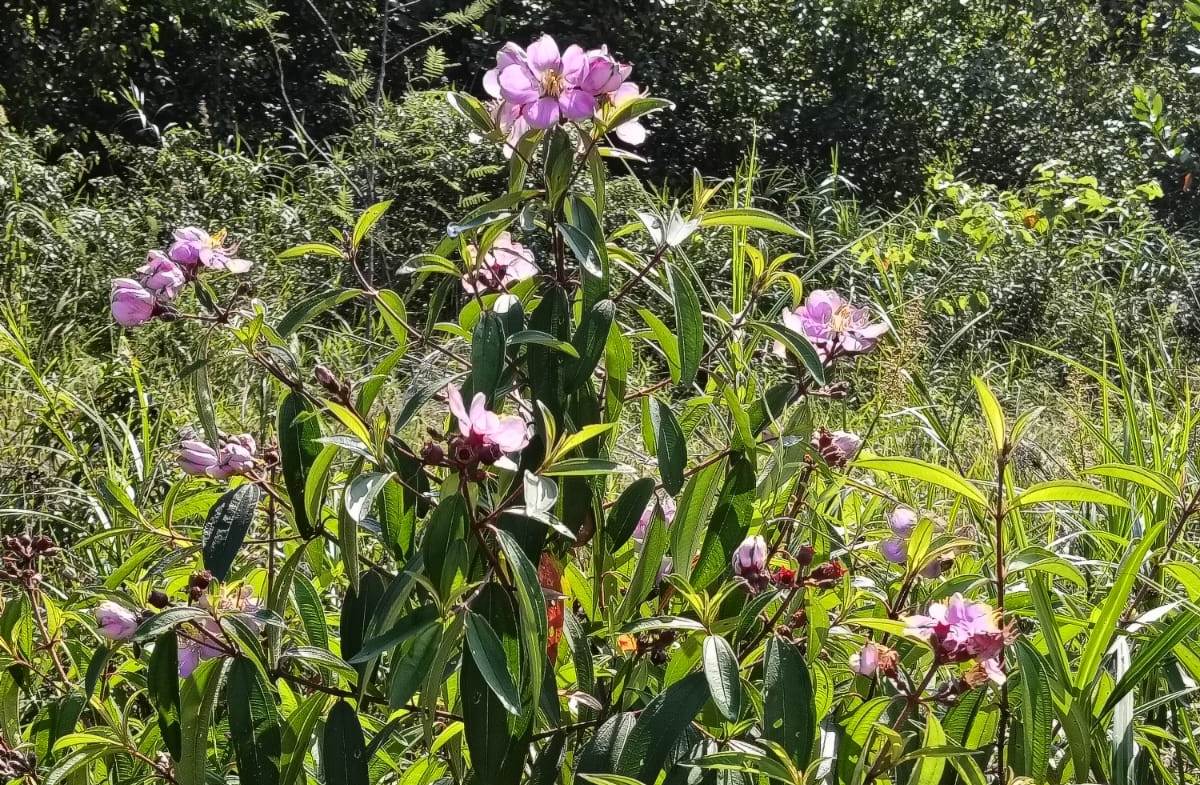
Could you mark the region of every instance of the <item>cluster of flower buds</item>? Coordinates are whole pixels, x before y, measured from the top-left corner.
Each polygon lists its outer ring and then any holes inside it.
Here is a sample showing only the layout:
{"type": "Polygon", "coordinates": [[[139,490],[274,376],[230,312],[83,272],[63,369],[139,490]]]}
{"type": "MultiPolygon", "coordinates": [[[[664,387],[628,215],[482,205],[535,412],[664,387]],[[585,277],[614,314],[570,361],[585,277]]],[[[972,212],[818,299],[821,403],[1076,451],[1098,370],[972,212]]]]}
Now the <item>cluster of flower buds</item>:
{"type": "Polygon", "coordinates": [[[190,602],[194,602],[200,600],[206,593],[214,579],[212,573],[208,570],[204,570],[193,573],[190,577],[187,589],[190,602]]]}
{"type": "Polygon", "coordinates": [[[811,449],[829,466],[836,469],[844,468],[857,454],[862,444],[862,438],[856,434],[844,431],[832,431],[820,426],[813,434],[810,443],[811,449]]]}
{"type": "Polygon", "coordinates": [[[927,615],[916,615],[905,618],[907,633],[926,639],[933,648],[936,663],[947,664],[975,661],[982,667],[988,678],[997,684],[1003,684],[1006,677],[1000,665],[999,657],[1004,648],[1016,638],[1012,628],[1000,626],[999,613],[985,603],[971,603],[960,594],[954,594],[947,603],[931,603],[927,615]]]}
{"type": "Polygon", "coordinates": [[[459,388],[449,384],[446,389],[449,409],[457,421],[459,433],[448,437],[448,452],[435,442],[426,443],[421,452],[422,461],[428,465],[449,467],[472,479],[481,479],[486,473],[483,467],[494,465],[507,455],[518,452],[530,442],[530,428],[523,416],[500,416],[487,409],[485,395],[476,392],[469,409],[465,406],[459,388]]]}
{"type": "MultiPolygon", "coordinates": [[[[485,91],[494,99],[491,115],[506,139],[506,153],[510,155],[522,138],[531,131],[549,129],[563,122],[579,122],[594,118],[604,120],[619,107],[640,96],[637,84],[628,81],[633,66],[619,62],[604,48],[585,50],[575,44],[562,51],[552,37],[544,35],[526,49],[512,42],[506,43],[497,53],[496,67],[486,72],[483,82],[485,91]]],[[[646,129],[634,120],[622,124],[614,130],[619,139],[632,146],[642,143],[646,136],[646,129]]]]}
{"type": "Polygon", "coordinates": [[[218,450],[197,438],[184,438],[179,445],[177,458],[178,464],[185,473],[195,476],[204,476],[220,480],[226,479],[232,476],[246,474],[257,465],[257,445],[251,434],[241,434],[223,438],[218,450]]]}
{"type": "Polygon", "coordinates": [[[41,583],[42,577],[39,568],[40,558],[55,556],[61,550],[48,535],[33,535],[23,533],[19,535],[8,535],[3,538],[3,555],[0,559],[0,580],[18,584],[29,590],[36,588],[41,583]]]}
{"type": "Polygon", "coordinates": [[[36,781],[32,778],[36,775],[36,756],[31,752],[24,752],[12,747],[4,740],[0,738],[0,781],[6,782],[28,778],[31,782],[36,781]]]}
{"type": "Polygon", "coordinates": [[[136,270],[137,278],[116,278],[111,281],[110,308],[115,321],[125,327],[134,327],[147,323],[156,317],[173,318],[177,315],[170,304],[188,282],[196,279],[202,269],[225,270],[235,273],[242,273],[250,270],[251,262],[236,257],[237,245],[225,245],[225,231],[212,235],[197,227],[185,227],[174,231],[174,240],[166,252],[151,249],[144,264],[136,270]]]}
{"type": "MultiPolygon", "coordinates": [[[[784,312],[782,319],[785,326],[807,340],[816,351],[823,364],[830,365],[837,359],[866,353],[872,350],[880,339],[889,329],[885,323],[871,323],[870,312],[867,308],[855,306],[836,292],[828,290],[816,290],[809,294],[804,304],[793,310],[784,312]]],[[[781,355],[785,352],[782,344],[776,343],[775,352],[781,355]]]]}

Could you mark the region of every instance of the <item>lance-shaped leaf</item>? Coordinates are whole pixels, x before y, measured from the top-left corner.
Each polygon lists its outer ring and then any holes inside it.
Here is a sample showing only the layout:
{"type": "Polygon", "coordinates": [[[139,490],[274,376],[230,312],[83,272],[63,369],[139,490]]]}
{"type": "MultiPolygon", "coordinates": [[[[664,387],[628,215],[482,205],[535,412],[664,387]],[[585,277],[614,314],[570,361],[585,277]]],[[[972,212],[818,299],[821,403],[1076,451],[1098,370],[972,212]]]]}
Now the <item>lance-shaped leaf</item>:
{"type": "Polygon", "coordinates": [[[498,636],[486,619],[473,612],[468,612],[466,620],[466,638],[469,652],[473,662],[492,692],[508,712],[520,716],[522,709],[515,676],[509,672],[504,650],[498,636]]]}
{"type": "Polygon", "coordinates": [[[296,525],[302,536],[307,537],[312,535],[316,522],[310,520],[305,500],[305,487],[309,471],[322,449],[320,420],[314,409],[301,394],[295,391],[289,391],[280,403],[277,416],[277,428],[281,471],[296,525]]]}
{"type": "Polygon", "coordinates": [[[178,761],[181,755],[182,739],[179,678],[178,673],[178,646],[175,630],[168,630],[157,638],[149,663],[146,683],[148,695],[156,711],[157,719],[163,741],[174,760],[178,761]]]}
{"type": "Polygon", "coordinates": [[[736,721],[741,712],[742,698],[742,688],[737,658],[731,646],[722,636],[710,635],[704,639],[702,651],[704,672],[714,704],[721,713],[730,721],[736,721]]]}
{"type": "Polygon", "coordinates": [[[616,312],[616,308],[612,301],[605,299],[598,302],[586,311],[572,341],[572,345],[578,357],[569,380],[566,384],[565,391],[569,393],[575,391],[590,379],[604,353],[616,312]]]}
{"type": "Polygon", "coordinates": [[[704,673],[692,673],[671,685],[653,700],[643,711],[626,739],[620,754],[617,773],[635,777],[647,785],[652,785],[665,764],[675,742],[688,727],[710,696],[704,673]]]}
{"type": "Polygon", "coordinates": [[[210,512],[204,526],[202,544],[204,566],[217,580],[224,581],[228,576],[229,571],[251,524],[261,496],[259,488],[255,485],[246,483],[224,494],[210,512]]]}
{"type": "Polygon", "coordinates": [[[987,500],[981,492],[961,476],[945,468],[921,460],[904,457],[886,457],[882,458],[862,458],[853,462],[857,467],[886,473],[896,476],[917,480],[949,490],[982,507],[987,507],[987,500]]]}
{"type": "Polygon", "coordinates": [[[261,783],[265,785],[279,785],[282,736],[280,719],[271,690],[259,666],[247,657],[236,657],[231,662],[227,673],[226,695],[231,741],[234,748],[239,778],[243,782],[261,783]]]}
{"type": "Polygon", "coordinates": [[[731,568],[731,559],[734,551],[746,536],[753,517],[755,484],[755,473],[753,465],[742,453],[735,453],[731,458],[728,471],[702,544],[699,557],[692,574],[692,585],[698,589],[704,588],[719,576],[731,568]]]}
{"type": "Polygon", "coordinates": [[[704,349],[703,317],[699,298],[684,268],[677,264],[668,264],[667,269],[675,315],[676,332],[680,362],[679,384],[686,386],[691,385],[695,379],[699,368],[704,349]]]}
{"type": "Polygon", "coordinates": [[[768,644],[764,669],[763,705],[764,719],[763,731],[764,737],[781,745],[798,768],[805,769],[811,760],[813,740],[816,730],[815,702],[812,680],[804,656],[794,644],[773,636],[768,644]]]}
{"type": "Polygon", "coordinates": [[[649,414],[651,426],[653,430],[659,470],[664,490],[672,496],[677,496],[684,486],[684,473],[687,461],[687,451],[686,438],[674,414],[669,407],[654,398],[649,399],[649,414]]]}
{"type": "Polygon", "coordinates": [[[330,710],[321,738],[321,750],[325,785],[369,785],[370,781],[364,736],[357,714],[347,701],[338,700],[330,710]]]}
{"type": "Polygon", "coordinates": [[[655,484],[653,478],[645,477],[633,482],[623,491],[609,512],[604,527],[604,533],[614,551],[626,542],[633,534],[641,517],[651,502],[655,484]]]}

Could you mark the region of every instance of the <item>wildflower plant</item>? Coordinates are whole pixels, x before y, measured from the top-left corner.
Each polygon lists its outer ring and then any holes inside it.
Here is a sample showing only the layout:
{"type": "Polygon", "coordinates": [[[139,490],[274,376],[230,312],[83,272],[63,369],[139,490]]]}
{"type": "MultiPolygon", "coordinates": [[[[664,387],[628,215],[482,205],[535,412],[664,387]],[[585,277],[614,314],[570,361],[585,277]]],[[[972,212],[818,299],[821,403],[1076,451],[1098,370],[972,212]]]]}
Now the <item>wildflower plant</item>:
{"type": "MultiPolygon", "coordinates": [[[[994,394],[975,380],[990,454],[986,481],[923,459],[876,454],[870,435],[841,429],[853,392],[847,372],[888,341],[888,315],[841,292],[805,289],[801,266],[810,242],[803,232],[735,190],[697,180],[689,203],[631,217],[606,212],[607,163],[639,160],[626,146],[648,142],[646,122],[671,104],[634,86],[631,67],[606,50],[560,45],[545,35],[526,47],[506,43],[483,81],[490,103],[460,92],[447,97],[508,166],[508,190],[453,222],[436,248],[404,262],[407,290],[379,289],[365,261],[387,202],[371,206],[333,242],[311,241],[278,255],[284,265],[315,255],[334,260],[352,285],[314,292],[283,314],[267,313],[237,276],[254,274],[223,234],[183,227],[131,277],[112,282],[112,314],[122,327],[196,332],[199,355],[189,368],[197,426],[173,443],[162,494],[112,496],[125,525],[94,535],[121,543],[119,567],[67,598],[43,585],[42,563],[61,557],[53,542],[8,538],[0,580],[12,585],[36,631],[3,614],[12,704],[52,706],[28,750],[13,744],[11,712],[0,757],[9,772],[37,771],[37,782],[306,783],[655,783],[776,781],[790,783],[1070,782],[1113,770],[1078,733],[1081,714],[1123,705],[1101,666],[1132,597],[1134,572],[1123,563],[1108,597],[1073,643],[1058,638],[1053,580],[1073,579],[1070,562],[1029,542],[1019,516],[1062,507],[1128,508],[1127,491],[1179,494],[1177,481],[1116,463],[1094,473],[1123,492],[1078,479],[1017,487],[1010,460],[1037,413],[1008,422],[994,394]],[[237,361],[253,367],[273,402],[256,428],[215,407],[205,368],[237,361]],[[369,371],[344,376],[312,339],[335,311],[370,337],[369,371]],[[688,244],[717,233],[733,237],[729,287],[702,279],[689,263],[688,244]],[[1051,756],[1056,727],[1066,739],[1065,754],[1051,756]]],[[[1156,523],[1126,557],[1135,566],[1162,540],[1156,523]]]]}

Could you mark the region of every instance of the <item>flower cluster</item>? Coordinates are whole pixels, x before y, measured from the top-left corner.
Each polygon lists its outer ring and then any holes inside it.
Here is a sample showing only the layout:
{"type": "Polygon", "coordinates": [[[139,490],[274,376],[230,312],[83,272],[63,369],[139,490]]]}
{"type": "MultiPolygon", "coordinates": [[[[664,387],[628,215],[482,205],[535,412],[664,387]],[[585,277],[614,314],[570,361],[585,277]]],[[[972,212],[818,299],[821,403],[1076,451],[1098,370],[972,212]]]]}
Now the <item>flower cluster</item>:
{"type": "Polygon", "coordinates": [[[0,581],[18,584],[29,590],[37,588],[41,582],[40,559],[57,555],[61,550],[52,538],[44,534],[35,536],[25,533],[4,536],[2,541],[3,549],[0,559],[0,581]]]}
{"type": "MultiPolygon", "coordinates": [[[[836,292],[828,290],[816,290],[809,294],[804,304],[793,310],[784,312],[782,319],[785,326],[807,340],[817,352],[822,362],[827,365],[840,357],[862,354],[871,351],[878,341],[889,329],[887,324],[870,322],[870,312],[867,308],[856,307],[836,292]]],[[[775,347],[776,353],[783,355],[783,346],[777,343],[775,347]]]]}
{"type": "Polygon", "coordinates": [[[1014,640],[1016,634],[1009,628],[1000,626],[999,614],[985,603],[972,603],[956,592],[947,603],[931,603],[927,615],[914,615],[905,619],[907,633],[927,639],[933,648],[936,662],[942,664],[976,661],[996,684],[1003,684],[1006,678],[999,659],[1004,647],[1014,640]]]}
{"type": "Polygon", "coordinates": [[[820,426],[813,434],[810,441],[811,448],[816,453],[832,468],[844,468],[857,454],[862,444],[862,438],[855,433],[843,431],[832,431],[820,426]]]}
{"type": "MultiPolygon", "coordinates": [[[[496,66],[484,75],[484,89],[495,101],[492,107],[492,117],[506,137],[509,153],[529,131],[549,129],[565,121],[578,122],[593,118],[604,118],[607,113],[639,96],[637,84],[629,82],[632,66],[618,62],[605,47],[588,51],[574,44],[562,51],[552,37],[544,35],[525,49],[512,42],[506,43],[497,53],[496,66]]],[[[645,138],[645,130],[638,122],[627,122],[615,129],[618,138],[629,144],[640,144],[645,138]]]]}
{"type": "Polygon", "coordinates": [[[510,233],[504,231],[495,240],[492,246],[479,261],[477,245],[469,245],[466,252],[469,269],[462,279],[463,288],[469,294],[481,294],[494,291],[507,291],[514,283],[534,277],[539,271],[534,261],[533,253],[522,244],[513,240],[510,233]]]}
{"type": "Polygon", "coordinates": [[[432,443],[426,444],[422,452],[423,462],[433,465],[447,465],[474,477],[479,471],[480,464],[490,466],[502,461],[507,455],[521,451],[530,441],[530,426],[524,417],[516,415],[500,416],[487,408],[486,397],[483,393],[475,393],[468,410],[463,400],[460,389],[452,384],[446,387],[448,408],[457,421],[459,434],[449,437],[449,455],[445,454],[440,446],[432,443]]]}
{"type": "Polygon", "coordinates": [[[115,322],[126,327],[137,327],[157,317],[172,314],[170,304],[189,281],[195,280],[202,269],[223,270],[240,274],[249,270],[251,262],[236,257],[237,245],[225,245],[225,231],[212,235],[197,227],[185,227],[174,232],[174,240],[166,252],[151,249],[144,264],[136,270],[137,278],[116,278],[111,281],[110,306],[115,322]]]}
{"type": "Polygon", "coordinates": [[[257,446],[255,441],[249,433],[223,438],[218,450],[198,439],[188,438],[182,440],[179,446],[177,460],[180,467],[185,473],[195,476],[205,476],[215,479],[223,480],[232,476],[245,474],[255,466],[257,446]]]}
{"type": "Polygon", "coordinates": [[[897,652],[883,645],[868,641],[859,651],[850,655],[849,664],[852,671],[858,675],[870,677],[880,674],[887,676],[895,676],[897,672],[899,657],[897,652]]]}

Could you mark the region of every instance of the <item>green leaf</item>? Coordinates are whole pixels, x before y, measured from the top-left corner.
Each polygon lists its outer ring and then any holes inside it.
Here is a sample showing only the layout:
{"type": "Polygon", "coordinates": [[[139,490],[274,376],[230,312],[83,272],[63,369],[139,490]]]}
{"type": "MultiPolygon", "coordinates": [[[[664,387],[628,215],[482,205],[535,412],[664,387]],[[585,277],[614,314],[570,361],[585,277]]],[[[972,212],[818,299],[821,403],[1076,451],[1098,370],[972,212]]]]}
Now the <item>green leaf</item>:
{"type": "Polygon", "coordinates": [[[572,341],[578,361],[574,365],[573,372],[565,387],[567,393],[574,392],[590,380],[604,354],[609,335],[616,315],[616,307],[611,300],[604,299],[597,302],[585,312],[572,341]]]}
{"type": "Polygon", "coordinates": [[[322,693],[317,693],[305,699],[289,716],[283,730],[283,740],[279,781],[280,785],[296,785],[304,770],[304,765],[316,726],[324,712],[330,697],[322,693]]]}
{"type": "Polygon", "coordinates": [[[763,689],[763,737],[782,745],[797,768],[805,769],[811,760],[813,741],[816,731],[815,701],[812,680],[803,654],[794,644],[773,635],[768,644],[764,666],[763,689]]]}
{"type": "Polygon", "coordinates": [[[361,244],[363,240],[393,203],[390,199],[375,204],[366,209],[359,217],[356,222],[352,234],[351,247],[357,249],[361,244]]]}
{"type": "Polygon", "coordinates": [[[281,252],[275,257],[279,260],[287,260],[304,256],[310,254],[334,258],[345,258],[342,250],[336,246],[325,242],[310,242],[298,245],[281,252]]]}
{"type": "Polygon", "coordinates": [[[1174,648],[1188,639],[1195,630],[1200,627],[1200,616],[1190,609],[1185,608],[1166,628],[1138,648],[1129,666],[1117,681],[1112,690],[1106,698],[1099,716],[1103,717],[1113,710],[1121,699],[1134,691],[1139,683],[1148,678],[1157,678],[1162,668],[1164,668],[1174,648]]]}
{"type": "Polygon", "coordinates": [[[280,719],[271,690],[259,666],[243,656],[232,659],[228,669],[226,688],[226,704],[228,712],[231,742],[234,749],[240,781],[265,785],[279,785],[282,738],[280,719]]]}
{"type": "Polygon", "coordinates": [[[756,479],[754,467],[743,453],[734,453],[704,539],[692,576],[692,585],[698,589],[703,589],[729,569],[733,552],[746,536],[754,514],[756,479]]]}
{"type": "Polygon", "coordinates": [[[220,435],[216,422],[215,409],[208,377],[207,368],[209,360],[208,345],[210,333],[206,330],[199,340],[196,353],[198,360],[195,364],[190,374],[197,414],[206,438],[207,443],[211,446],[218,445],[220,441],[220,435]]]}
{"type": "Polygon", "coordinates": [[[356,711],[344,700],[338,700],[330,709],[321,738],[321,752],[324,776],[324,785],[370,785],[370,781],[364,736],[356,711]]]}
{"type": "Polygon", "coordinates": [[[414,637],[425,633],[429,627],[435,626],[438,616],[437,608],[431,604],[418,608],[403,617],[385,633],[364,642],[359,650],[346,661],[352,665],[366,662],[414,637]]]}
{"type": "Polygon", "coordinates": [[[332,292],[322,292],[300,300],[288,310],[276,325],[275,331],[281,338],[285,338],[302,326],[329,309],[360,296],[364,293],[362,289],[339,289],[332,292]]]}
{"type": "Polygon", "coordinates": [[[680,361],[680,373],[679,384],[686,386],[691,385],[696,377],[704,350],[703,316],[699,298],[684,269],[677,264],[667,264],[667,271],[675,314],[675,321],[680,361]]]}
{"type": "Polygon", "coordinates": [[[360,523],[366,518],[370,511],[376,497],[391,478],[391,473],[373,472],[367,472],[354,477],[347,487],[344,494],[344,501],[345,509],[350,518],[355,524],[360,523]]]}
{"type": "Polygon", "coordinates": [[[471,345],[471,393],[484,393],[489,408],[493,403],[496,390],[501,378],[506,358],[504,330],[500,315],[490,311],[482,314],[474,328],[471,345]]]}
{"type": "Polygon", "coordinates": [[[1020,721],[1013,729],[1014,736],[1020,733],[1023,758],[1019,761],[1013,758],[1012,763],[1017,773],[1030,777],[1036,782],[1046,782],[1053,745],[1053,699],[1049,677],[1042,658],[1025,640],[1017,640],[1016,652],[1019,665],[1021,696],[1020,721]]]}
{"type": "Polygon", "coordinates": [[[649,403],[650,418],[654,431],[658,465],[664,490],[672,496],[677,496],[684,486],[684,473],[687,461],[687,449],[686,438],[674,414],[668,406],[662,403],[656,398],[650,398],[649,403]]]}
{"type": "Polygon", "coordinates": [[[433,586],[443,595],[449,590],[449,582],[454,574],[454,565],[449,563],[453,543],[463,539],[467,533],[468,510],[464,499],[459,493],[443,499],[434,510],[426,526],[422,546],[423,565],[426,574],[433,586]]]}
{"type": "Polygon", "coordinates": [[[484,134],[490,134],[495,128],[495,123],[487,109],[479,99],[467,93],[452,91],[448,91],[445,98],[451,107],[474,126],[476,130],[484,134]]]}
{"type": "MultiPolygon", "coordinates": [[[[944,756],[938,755],[928,755],[918,759],[911,778],[909,782],[913,785],[938,785],[941,781],[946,761],[944,756]]],[[[927,712],[926,717],[926,725],[922,741],[922,747],[926,750],[931,750],[943,747],[946,743],[946,736],[941,724],[934,712],[927,712]]]]}
{"type": "Polygon", "coordinates": [[[1077,669],[1073,683],[1076,689],[1081,692],[1089,689],[1098,672],[1104,654],[1109,648],[1129,599],[1133,585],[1149,551],[1165,526],[1165,522],[1151,527],[1127,552],[1118,567],[1105,597],[1103,605],[1093,613],[1094,619],[1085,647],[1079,658],[1077,669]]]}
{"type": "Polygon", "coordinates": [[[496,536],[507,561],[517,590],[516,595],[526,668],[525,692],[531,704],[542,687],[548,637],[548,625],[545,595],[539,582],[537,569],[526,555],[517,540],[508,532],[498,528],[496,536]]]}
{"type": "Polygon", "coordinates": [[[786,351],[800,361],[818,386],[823,386],[825,382],[825,370],[824,365],[815,347],[804,337],[784,325],[760,321],[751,321],[750,326],[765,334],[782,345],[786,351]]]}
{"type": "Polygon", "coordinates": [[[916,480],[940,487],[955,493],[982,507],[987,507],[987,500],[981,492],[959,475],[945,468],[917,459],[902,457],[886,457],[882,458],[862,458],[855,461],[854,465],[861,468],[916,480]]]}
{"type": "Polygon", "coordinates": [[[328,444],[323,446],[311,465],[305,480],[304,493],[304,504],[305,514],[310,524],[315,528],[321,527],[324,522],[323,512],[325,496],[328,488],[329,476],[333,463],[339,453],[339,449],[336,445],[328,444]]]}
{"type": "Polygon", "coordinates": [[[305,502],[305,489],[308,473],[322,448],[320,420],[315,410],[299,392],[289,391],[283,398],[278,408],[277,425],[281,471],[297,528],[302,536],[307,537],[313,535],[315,522],[309,519],[305,502]]]}
{"type": "Polygon", "coordinates": [[[982,412],[990,434],[994,450],[999,454],[1004,451],[1007,443],[1006,428],[1003,411],[995,396],[980,377],[974,376],[972,380],[979,398],[982,412]]]}
{"type": "MultiPolygon", "coordinates": [[[[479,772],[487,772],[490,785],[517,785],[521,778],[531,716],[515,716],[508,712],[488,684],[476,663],[476,658],[468,653],[461,658],[460,687],[462,703],[464,707],[464,733],[474,769],[479,772]]],[[[520,669],[517,621],[508,595],[496,582],[484,585],[472,604],[472,611],[485,618],[502,643],[505,657],[505,671],[510,674],[520,669]]]]}
{"type": "Polygon", "coordinates": [[[1092,503],[1127,508],[1129,502],[1114,493],[1080,482],[1065,480],[1060,480],[1040,483],[1030,487],[1015,497],[1011,502],[1013,507],[1027,507],[1040,504],[1057,503],[1092,503]]]}
{"type": "Polygon", "coordinates": [[[666,553],[669,545],[669,536],[666,523],[659,511],[653,518],[643,546],[637,556],[637,561],[632,578],[622,600],[618,613],[618,619],[628,619],[635,615],[637,608],[644,600],[655,584],[660,570],[663,557],[666,553]]]}
{"type": "Polygon", "coordinates": [[[710,635],[704,640],[702,657],[704,672],[714,704],[721,713],[730,721],[736,721],[740,715],[742,702],[742,688],[738,665],[737,657],[729,643],[722,636],[710,635]]]}
{"type": "Polygon", "coordinates": [[[210,613],[202,608],[191,606],[179,606],[166,609],[141,623],[134,635],[133,640],[139,642],[158,637],[168,630],[184,622],[197,620],[203,618],[211,618],[210,613]]]}
{"type": "Polygon", "coordinates": [[[432,667],[442,640],[442,628],[438,625],[432,624],[425,627],[404,641],[397,649],[392,661],[392,675],[389,692],[389,708],[393,711],[404,706],[413,698],[423,681],[427,678],[432,667]]]}
{"type": "Polygon", "coordinates": [[[487,620],[478,614],[468,611],[466,619],[466,639],[471,658],[489,687],[506,710],[510,713],[519,716],[522,711],[520,697],[514,676],[509,673],[504,651],[498,637],[487,620]]]}
{"type": "Polygon", "coordinates": [[[762,209],[741,207],[708,212],[700,217],[700,227],[725,226],[751,228],[799,237],[807,236],[798,229],[776,214],[762,209]]]}
{"type": "Polygon", "coordinates": [[[1082,474],[1101,476],[1128,481],[1161,494],[1169,498],[1174,498],[1179,495],[1179,490],[1176,484],[1164,474],[1137,466],[1115,463],[1108,463],[1095,466],[1085,470],[1082,474]]]}
{"type": "Polygon", "coordinates": [[[261,495],[258,485],[245,483],[223,495],[212,509],[206,519],[202,539],[203,566],[219,581],[225,580],[253,520],[261,495]]]}
{"type": "Polygon", "coordinates": [[[534,345],[552,348],[573,358],[578,358],[579,354],[575,347],[569,342],[560,340],[546,333],[536,330],[521,330],[508,337],[507,342],[508,346],[521,345],[534,345]]]}
{"type": "Polygon", "coordinates": [[[203,662],[181,685],[181,754],[176,767],[176,785],[206,785],[208,769],[209,731],[213,711],[223,678],[223,673],[227,660],[223,658],[203,662]]]}
{"type": "Polygon", "coordinates": [[[182,738],[177,638],[174,630],[169,630],[158,637],[150,657],[146,682],[148,696],[156,711],[158,725],[164,744],[174,760],[179,761],[181,756],[182,738]]]}
{"type": "Polygon", "coordinates": [[[601,250],[590,236],[580,229],[568,223],[558,223],[557,228],[583,269],[590,275],[596,278],[603,279],[604,275],[601,250]]]}
{"type": "Polygon", "coordinates": [[[640,715],[624,743],[618,762],[617,773],[635,777],[647,785],[654,784],[679,736],[686,730],[710,696],[703,673],[691,673],[670,686],[650,702],[640,715]]]}
{"type": "Polygon", "coordinates": [[[651,502],[655,484],[653,478],[645,477],[632,482],[621,494],[608,513],[604,526],[604,533],[609,542],[611,551],[615,551],[631,537],[642,515],[651,502]]]}
{"type": "MultiPolygon", "coordinates": [[[[387,589],[385,579],[376,570],[368,570],[360,576],[357,590],[351,589],[347,592],[343,602],[339,622],[339,629],[341,640],[341,656],[347,660],[354,659],[362,647],[368,626],[387,589]]],[[[359,665],[358,670],[361,677],[367,670],[365,665],[359,665]]]]}

